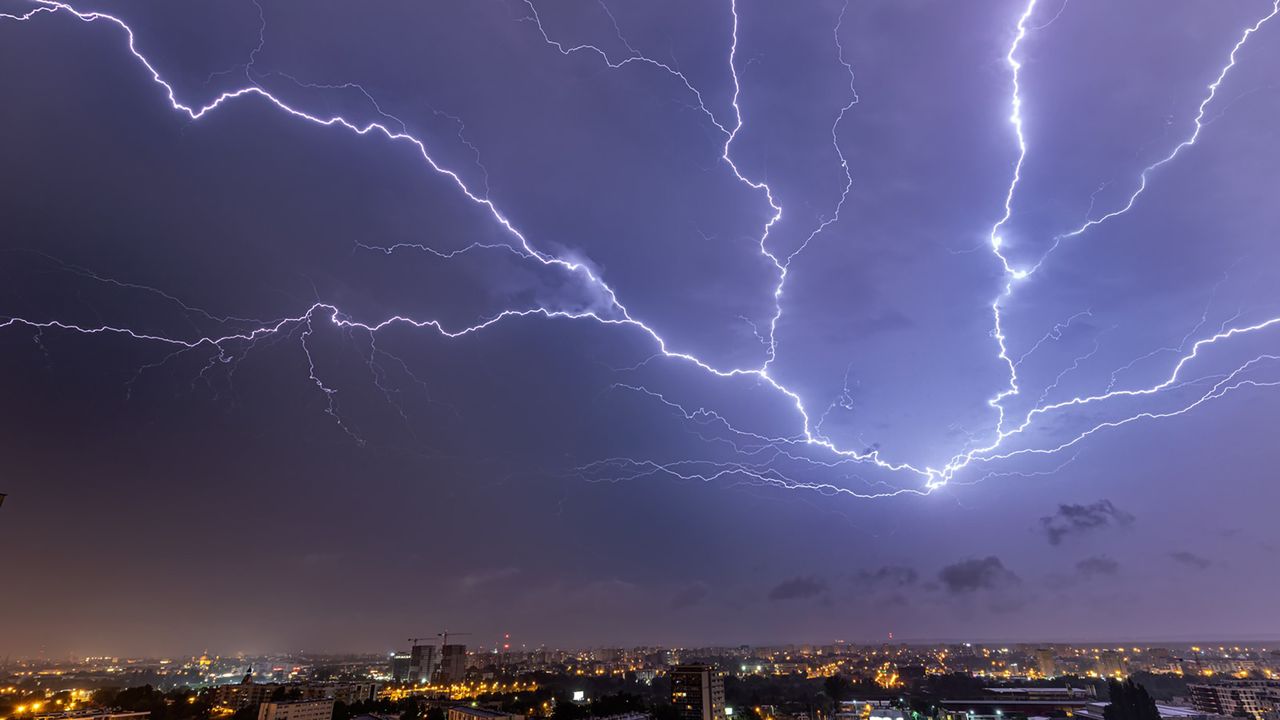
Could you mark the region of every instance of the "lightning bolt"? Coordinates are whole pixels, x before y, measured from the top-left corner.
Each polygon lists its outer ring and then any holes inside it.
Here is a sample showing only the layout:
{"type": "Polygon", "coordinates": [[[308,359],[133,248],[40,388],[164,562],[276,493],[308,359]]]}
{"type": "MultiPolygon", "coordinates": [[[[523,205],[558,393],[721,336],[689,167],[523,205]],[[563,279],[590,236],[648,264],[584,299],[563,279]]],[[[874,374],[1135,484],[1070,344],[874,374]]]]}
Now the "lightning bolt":
{"type": "Polygon", "coordinates": [[[1258,31],[1280,12],[1280,0],[1275,0],[1269,12],[1245,30],[1230,51],[1227,62],[1206,89],[1207,93],[1199,104],[1193,120],[1193,129],[1190,135],[1176,145],[1169,153],[1143,169],[1140,174],[1137,186],[1122,206],[1093,219],[1088,219],[1076,228],[1056,236],[1050,248],[1027,273],[1035,272],[1064,241],[1079,237],[1091,229],[1129,212],[1147,188],[1151,174],[1172,162],[1184,151],[1197,143],[1206,124],[1205,119],[1206,110],[1214,100],[1222,83],[1237,63],[1237,56],[1252,35],[1258,31]]]}
{"type": "MultiPolygon", "coordinates": [[[[1010,220],[1028,149],[1022,111],[1020,50],[1030,31],[1037,0],[1030,0],[1018,18],[1005,60],[1011,74],[1010,121],[1018,151],[1000,217],[991,227],[988,242],[1004,273],[1003,290],[991,304],[998,361],[1008,369],[1008,384],[987,402],[999,414],[992,440],[982,445],[972,442],[939,466],[883,458],[878,447],[859,450],[841,446],[820,431],[825,412],[815,425],[800,395],[770,375],[777,353],[777,328],[783,314],[783,297],[791,262],[839,218],[854,181],[839,141],[840,124],[858,101],[853,72],[839,37],[848,5],[842,8],[833,31],[837,60],[849,76],[849,99],[838,111],[831,126],[831,141],[844,177],[843,190],[835,207],[790,254],[782,255],[770,247],[770,234],[784,213],[768,183],[748,177],[733,160],[733,145],[744,125],[737,61],[740,19],[736,0],[729,0],[730,34],[726,62],[733,85],[727,118],[709,108],[702,93],[679,68],[644,55],[627,40],[608,6],[600,3],[628,54],[620,59],[593,44],[567,45],[552,38],[531,0],[526,0],[531,22],[547,44],[563,55],[594,54],[612,71],[633,66],[665,73],[691,95],[698,109],[722,136],[720,159],[739,182],[759,193],[771,211],[758,237],[759,252],[776,267],[775,308],[765,339],[765,358],[756,366],[718,367],[689,352],[671,348],[658,331],[631,313],[608,283],[588,263],[556,255],[534,245],[490,198],[484,170],[485,191],[474,191],[458,172],[439,163],[425,143],[358,84],[309,84],[279,73],[300,86],[326,90],[356,90],[370,102],[381,121],[358,122],[339,115],[316,115],[287,102],[263,87],[253,65],[266,37],[263,17],[258,44],[243,67],[248,85],[221,92],[202,105],[180,101],[174,88],[137,46],[133,29],[122,19],[100,11],[83,11],[58,0],[34,0],[36,6],[23,14],[0,13],[0,20],[25,23],[42,16],[68,16],[85,23],[111,25],[123,34],[128,51],[162,91],[171,109],[194,122],[235,101],[256,99],[297,120],[362,136],[379,137],[418,156],[431,172],[449,179],[463,199],[484,209],[510,242],[477,244],[447,252],[416,244],[357,247],[388,253],[404,250],[424,251],[446,260],[473,251],[502,251],[577,278],[601,297],[601,307],[593,309],[508,308],[466,326],[447,326],[439,320],[395,315],[378,320],[355,320],[333,304],[319,300],[299,314],[267,321],[222,317],[203,311],[159,290],[99,276],[79,267],[66,266],[70,271],[125,288],[153,292],[206,319],[247,324],[220,334],[175,337],[110,325],[91,325],[13,317],[0,320],[0,328],[27,327],[39,339],[44,331],[56,330],[90,335],[119,335],[169,348],[172,355],[202,348],[212,351],[209,366],[225,362],[264,339],[296,333],[308,364],[308,377],[327,401],[326,411],[357,444],[365,441],[340,416],[337,391],[324,382],[309,344],[318,322],[368,335],[371,359],[380,354],[405,364],[376,347],[374,337],[387,326],[404,325],[456,340],[515,319],[582,321],[623,328],[647,338],[657,350],[651,357],[685,363],[721,380],[748,378],[789,401],[799,422],[796,432],[788,436],[767,435],[739,428],[718,412],[704,408],[691,409],[643,386],[618,384],[615,389],[639,393],[705,430],[704,439],[724,443],[741,461],[608,458],[578,468],[584,480],[621,481],[662,474],[694,482],[732,479],[756,485],[862,498],[929,495],[973,463],[991,463],[1025,455],[1051,455],[1067,450],[1095,433],[1136,422],[1178,416],[1243,387],[1273,387],[1280,383],[1247,375],[1279,357],[1260,354],[1224,374],[1186,379],[1186,369],[1208,349],[1236,337],[1261,334],[1280,325],[1280,316],[1243,326],[1226,327],[1189,345],[1163,381],[1137,390],[1109,387],[1103,392],[1045,404],[1051,385],[1032,409],[1010,424],[1003,401],[1019,393],[1018,365],[1086,311],[1057,326],[1016,360],[1011,356],[1000,310],[1016,286],[1039,268],[1058,243],[1129,211],[1147,186],[1148,176],[1198,140],[1206,111],[1249,37],[1280,11],[1280,0],[1276,0],[1270,13],[1245,30],[1197,111],[1193,133],[1164,158],[1145,169],[1127,204],[1056,238],[1050,250],[1032,268],[1015,267],[1004,253],[1002,231],[1010,220]],[[1092,425],[1055,446],[1006,449],[1006,445],[1048,414],[1125,399],[1145,398],[1213,381],[1209,390],[1171,410],[1139,412],[1092,425]],[[884,472],[909,474],[920,482],[915,488],[869,483],[866,491],[797,478],[783,469],[786,464],[825,471],[866,464],[884,472]]],[[[388,395],[385,371],[369,360],[375,385],[388,395]]],[[[465,124],[449,115],[457,123],[459,139],[474,152],[480,169],[479,150],[462,136],[465,124]]],[[[833,405],[850,406],[847,375],[844,394],[833,405]]]]}

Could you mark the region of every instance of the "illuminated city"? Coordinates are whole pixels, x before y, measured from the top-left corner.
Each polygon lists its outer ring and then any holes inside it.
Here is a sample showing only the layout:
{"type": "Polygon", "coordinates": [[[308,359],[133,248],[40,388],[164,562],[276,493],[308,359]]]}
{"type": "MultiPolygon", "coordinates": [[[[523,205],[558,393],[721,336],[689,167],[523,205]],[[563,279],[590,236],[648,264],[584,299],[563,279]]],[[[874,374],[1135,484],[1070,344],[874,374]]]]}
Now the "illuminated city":
{"type": "Polygon", "coordinates": [[[1161,718],[1272,718],[1280,701],[1280,649],[1260,645],[1204,646],[1142,646],[903,644],[709,648],[600,648],[587,650],[513,649],[505,643],[488,648],[465,648],[461,665],[401,662],[402,656],[434,655],[444,644],[414,644],[406,654],[333,656],[196,657],[159,659],[85,658],[80,660],[11,662],[5,666],[2,707],[6,717],[29,719],[187,717],[273,717],[288,710],[318,712],[321,718],[449,717],[458,720],[482,718],[641,718],[843,720],[930,718],[1071,717],[1102,718],[1120,682],[1132,679],[1148,692],[1161,718]]]}

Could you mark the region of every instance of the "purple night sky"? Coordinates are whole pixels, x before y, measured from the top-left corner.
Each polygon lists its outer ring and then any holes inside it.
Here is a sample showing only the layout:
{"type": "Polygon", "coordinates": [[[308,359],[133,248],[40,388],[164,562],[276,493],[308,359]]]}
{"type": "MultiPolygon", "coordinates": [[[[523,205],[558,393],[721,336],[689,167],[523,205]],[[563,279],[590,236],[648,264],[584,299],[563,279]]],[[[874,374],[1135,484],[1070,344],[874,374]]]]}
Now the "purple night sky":
{"type": "Polygon", "coordinates": [[[508,631],[514,645],[686,644],[898,639],[1177,640],[1279,638],[1280,524],[1276,524],[1280,362],[1280,82],[1280,0],[946,2],[701,0],[346,2],[96,0],[0,0],[0,410],[2,457],[0,656],[390,649],[423,628],[465,628],[480,646],[508,631]]]}

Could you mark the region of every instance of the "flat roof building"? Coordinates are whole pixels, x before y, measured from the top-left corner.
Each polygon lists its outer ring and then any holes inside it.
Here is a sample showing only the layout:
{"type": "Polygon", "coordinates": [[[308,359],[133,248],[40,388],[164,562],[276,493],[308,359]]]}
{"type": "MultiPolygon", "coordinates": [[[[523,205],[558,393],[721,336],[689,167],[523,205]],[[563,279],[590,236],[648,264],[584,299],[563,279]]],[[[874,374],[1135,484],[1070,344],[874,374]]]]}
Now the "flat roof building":
{"type": "Polygon", "coordinates": [[[680,720],[726,720],[724,685],[724,674],[713,665],[678,665],[671,668],[669,672],[671,683],[671,702],[675,707],[680,720]]]}
{"type": "Polygon", "coordinates": [[[32,720],[148,720],[151,711],[131,711],[109,710],[99,708],[97,709],[90,709],[52,713],[38,713],[32,716],[32,720]]]}
{"type": "Polygon", "coordinates": [[[1234,680],[1221,682],[1189,684],[1188,688],[1190,692],[1192,703],[1198,711],[1209,714],[1239,716],[1260,717],[1264,713],[1271,712],[1280,707],[1280,681],[1262,680],[1234,680]]]}
{"type": "Polygon", "coordinates": [[[276,701],[262,703],[259,707],[258,720],[332,720],[334,705],[334,700],[318,700],[276,701]]]}
{"type": "Polygon", "coordinates": [[[525,715],[516,714],[484,708],[465,706],[456,706],[448,709],[445,720],[525,720],[525,715]]]}

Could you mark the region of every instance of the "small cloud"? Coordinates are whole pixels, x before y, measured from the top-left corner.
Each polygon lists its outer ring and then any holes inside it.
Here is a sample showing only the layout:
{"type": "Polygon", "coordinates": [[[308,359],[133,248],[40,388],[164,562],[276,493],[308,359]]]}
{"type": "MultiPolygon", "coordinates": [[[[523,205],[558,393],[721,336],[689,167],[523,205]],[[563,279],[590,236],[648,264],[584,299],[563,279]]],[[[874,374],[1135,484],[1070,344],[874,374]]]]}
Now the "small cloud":
{"type": "Polygon", "coordinates": [[[682,609],[694,606],[699,604],[706,598],[709,593],[709,587],[704,583],[698,582],[690,585],[677,592],[671,601],[670,605],[671,609],[682,609]]]}
{"type": "Polygon", "coordinates": [[[874,571],[863,570],[854,576],[854,582],[871,589],[889,589],[902,588],[915,585],[918,580],[918,572],[912,568],[904,566],[886,565],[874,571]]]}
{"type": "Polygon", "coordinates": [[[1085,579],[1117,575],[1120,567],[1118,562],[1106,556],[1092,556],[1079,561],[1075,566],[1078,575],[1085,579]]]}
{"type": "Polygon", "coordinates": [[[1176,562],[1187,567],[1199,570],[1204,570],[1212,565],[1212,561],[1204,557],[1188,551],[1179,551],[1170,553],[1170,557],[1176,562]]]}
{"type": "Polygon", "coordinates": [[[768,595],[769,599],[777,601],[784,600],[811,598],[825,592],[827,588],[825,581],[815,576],[803,576],[784,581],[773,588],[768,595]]]}
{"type": "Polygon", "coordinates": [[[989,556],[982,559],[969,559],[944,567],[939,574],[939,578],[943,585],[950,593],[957,594],[971,593],[980,590],[992,590],[1010,587],[1021,583],[1021,579],[1015,574],[1007,569],[997,557],[989,556]]]}
{"type": "Polygon", "coordinates": [[[1091,504],[1060,504],[1057,511],[1054,515],[1042,517],[1040,521],[1041,527],[1051,545],[1059,545],[1066,536],[1084,534],[1114,527],[1118,528],[1130,526],[1135,520],[1133,515],[1118,508],[1109,500],[1103,499],[1091,504]]]}

